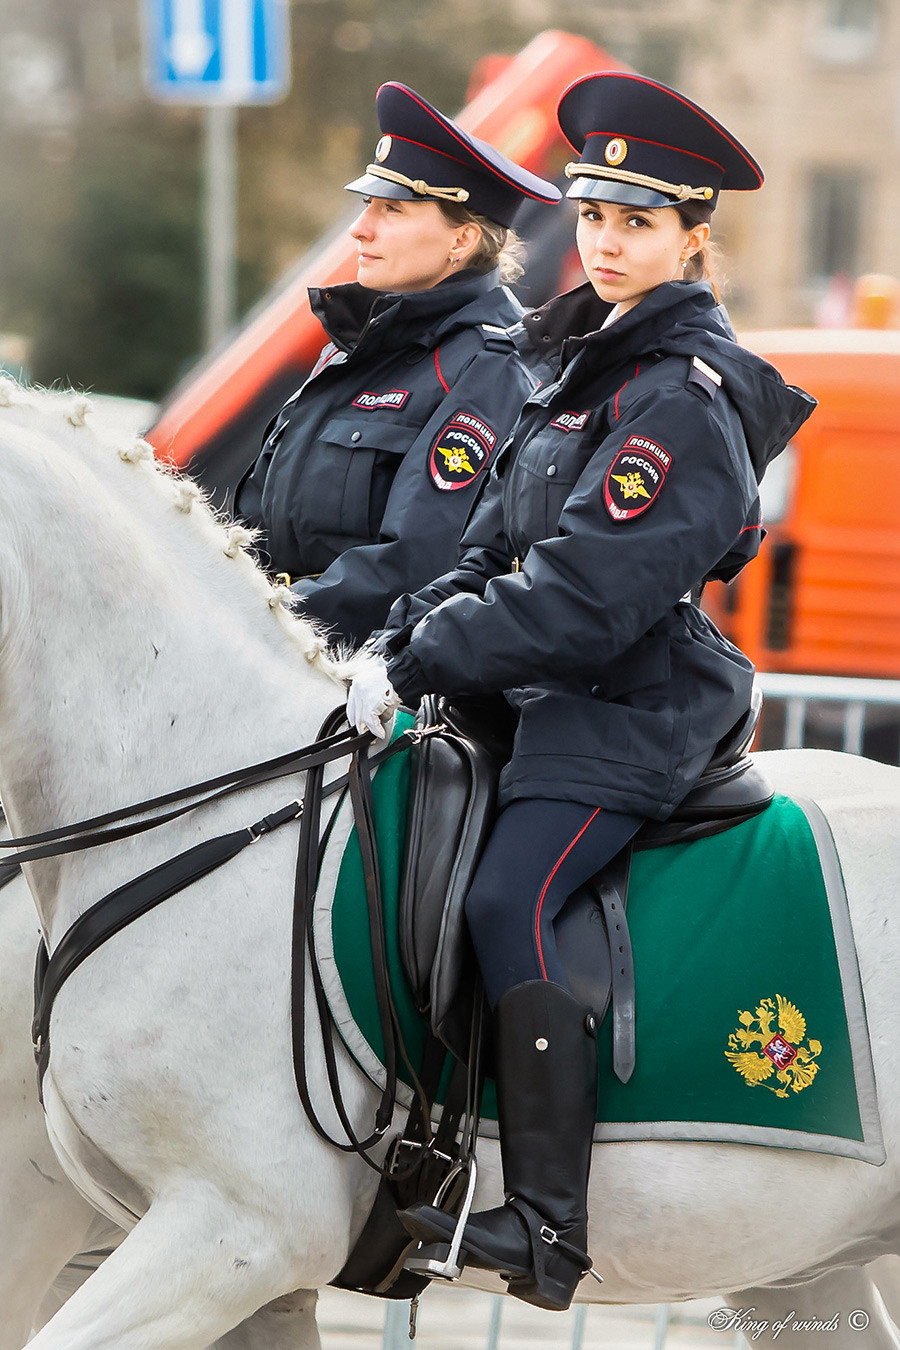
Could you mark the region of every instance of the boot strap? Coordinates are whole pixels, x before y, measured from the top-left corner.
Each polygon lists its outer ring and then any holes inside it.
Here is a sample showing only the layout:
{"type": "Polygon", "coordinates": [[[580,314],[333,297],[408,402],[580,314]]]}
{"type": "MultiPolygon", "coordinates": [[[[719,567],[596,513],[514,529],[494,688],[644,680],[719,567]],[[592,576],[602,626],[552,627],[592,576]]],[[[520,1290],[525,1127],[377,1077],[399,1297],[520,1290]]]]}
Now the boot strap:
{"type": "Polygon", "coordinates": [[[520,1197],[512,1196],[507,1199],[506,1203],[517,1212],[526,1224],[531,1244],[533,1265],[536,1279],[540,1282],[544,1277],[546,1270],[546,1258],[548,1246],[554,1248],[578,1266],[583,1275],[592,1269],[592,1261],[588,1254],[560,1237],[557,1231],[547,1223],[541,1214],[520,1197]]]}

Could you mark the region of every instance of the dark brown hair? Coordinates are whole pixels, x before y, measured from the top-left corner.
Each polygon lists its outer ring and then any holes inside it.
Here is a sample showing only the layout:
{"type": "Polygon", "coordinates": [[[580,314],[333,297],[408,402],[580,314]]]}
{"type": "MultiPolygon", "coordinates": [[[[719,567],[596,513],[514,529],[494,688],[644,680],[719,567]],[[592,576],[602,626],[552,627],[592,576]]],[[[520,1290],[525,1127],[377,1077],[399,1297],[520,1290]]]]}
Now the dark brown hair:
{"type": "MultiPolygon", "coordinates": [[[[706,281],[710,283],[717,300],[723,283],[720,255],[717,245],[710,241],[689,259],[682,278],[687,281],[706,281]]],[[[694,201],[675,203],[674,209],[677,213],[683,228],[689,231],[699,224],[710,222],[714,209],[708,202],[694,201]]]]}

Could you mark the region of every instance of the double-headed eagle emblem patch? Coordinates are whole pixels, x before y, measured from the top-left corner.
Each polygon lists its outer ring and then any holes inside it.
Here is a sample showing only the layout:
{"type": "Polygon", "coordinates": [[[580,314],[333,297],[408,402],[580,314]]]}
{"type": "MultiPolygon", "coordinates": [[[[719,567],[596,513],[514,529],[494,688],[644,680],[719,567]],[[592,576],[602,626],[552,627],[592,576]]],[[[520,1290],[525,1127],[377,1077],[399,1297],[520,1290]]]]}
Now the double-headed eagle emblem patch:
{"type": "Polygon", "coordinates": [[[806,1040],[806,1020],[796,1006],[778,993],[774,999],[763,998],[753,1013],[746,1011],[739,1012],[740,1025],[729,1037],[725,1056],[751,1088],[761,1084],[782,1098],[788,1097],[789,1092],[798,1093],[812,1084],[820,1068],[816,1061],[822,1050],[821,1042],[813,1039],[806,1040]],[[767,1082],[774,1075],[775,1082],[767,1082]]]}

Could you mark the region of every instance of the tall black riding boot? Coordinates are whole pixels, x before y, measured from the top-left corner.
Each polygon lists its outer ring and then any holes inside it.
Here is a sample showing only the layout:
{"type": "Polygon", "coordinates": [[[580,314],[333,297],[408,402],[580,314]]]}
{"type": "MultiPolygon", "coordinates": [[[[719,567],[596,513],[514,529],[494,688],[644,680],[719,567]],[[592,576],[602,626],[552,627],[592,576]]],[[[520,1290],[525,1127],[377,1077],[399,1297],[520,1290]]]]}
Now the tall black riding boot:
{"type": "MultiPolygon", "coordinates": [[[[509,1280],[509,1292],[537,1306],[560,1311],[570,1306],[576,1287],[591,1264],[587,1253],[587,1190],[597,1098],[597,1062],[595,1018],[562,987],[546,981],[530,981],[514,987],[501,997],[496,1009],[498,1111],[506,1204],[471,1216],[466,1224],[460,1256],[470,1265],[496,1271],[509,1280]]],[[[455,1226],[454,1217],[432,1206],[417,1203],[399,1214],[406,1229],[423,1243],[450,1242],[455,1226]]]]}

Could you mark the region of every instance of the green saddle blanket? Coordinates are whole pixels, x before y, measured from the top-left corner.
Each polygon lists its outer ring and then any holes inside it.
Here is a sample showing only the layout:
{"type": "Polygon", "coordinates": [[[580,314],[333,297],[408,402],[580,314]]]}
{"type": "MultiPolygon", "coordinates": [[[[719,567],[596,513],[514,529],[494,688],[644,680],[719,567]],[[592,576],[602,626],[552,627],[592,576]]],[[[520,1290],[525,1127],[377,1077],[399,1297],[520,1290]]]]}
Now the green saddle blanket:
{"type": "MultiPolygon", "coordinates": [[[[597,1137],[601,1141],[680,1140],[752,1143],[833,1153],[879,1164],[885,1161],[861,986],[840,867],[827,823],[815,805],[779,796],[761,815],[707,839],[634,854],[627,909],[636,971],[636,1068],[626,1085],[613,1076],[611,1022],[608,1016],[598,1038],[601,1083],[597,1137]]],[[[323,864],[314,922],[316,951],[335,1024],[360,1067],[380,1086],[384,1071],[360,853],[347,811],[341,813],[323,864]]],[[[404,844],[410,756],[401,752],[375,772],[374,799],[391,983],[407,1055],[418,1066],[428,1027],[416,1011],[399,956],[397,908],[404,844]]],[[[483,1103],[483,1133],[496,1134],[495,1093],[488,1082],[483,1103]]],[[[405,1105],[412,1099],[407,1083],[399,1092],[405,1105]]]]}

